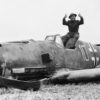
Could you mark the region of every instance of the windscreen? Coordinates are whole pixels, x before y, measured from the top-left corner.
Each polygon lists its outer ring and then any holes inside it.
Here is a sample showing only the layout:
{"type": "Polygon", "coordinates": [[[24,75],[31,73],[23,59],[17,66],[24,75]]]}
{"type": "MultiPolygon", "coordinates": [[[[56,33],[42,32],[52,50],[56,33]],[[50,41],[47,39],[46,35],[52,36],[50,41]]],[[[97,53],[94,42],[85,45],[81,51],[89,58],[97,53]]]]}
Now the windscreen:
{"type": "Polygon", "coordinates": [[[64,46],[60,35],[58,34],[56,35],[51,35],[46,37],[45,40],[53,41],[58,44],[56,45],[62,48],[64,48],[64,46]]]}

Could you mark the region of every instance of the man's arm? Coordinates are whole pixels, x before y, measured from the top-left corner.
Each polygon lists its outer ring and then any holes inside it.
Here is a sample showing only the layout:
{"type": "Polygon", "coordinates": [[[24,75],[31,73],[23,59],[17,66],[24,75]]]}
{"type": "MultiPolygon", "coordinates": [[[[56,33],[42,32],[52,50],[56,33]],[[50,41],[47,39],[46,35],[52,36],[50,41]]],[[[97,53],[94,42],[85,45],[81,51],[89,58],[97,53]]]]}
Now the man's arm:
{"type": "Polygon", "coordinates": [[[65,15],[63,19],[62,25],[63,24],[64,25],[68,25],[68,21],[66,21],[67,15],[65,15]]]}
{"type": "Polygon", "coordinates": [[[80,15],[82,14],[77,15],[80,17],[79,25],[84,24],[84,20],[82,16],[80,15]]]}

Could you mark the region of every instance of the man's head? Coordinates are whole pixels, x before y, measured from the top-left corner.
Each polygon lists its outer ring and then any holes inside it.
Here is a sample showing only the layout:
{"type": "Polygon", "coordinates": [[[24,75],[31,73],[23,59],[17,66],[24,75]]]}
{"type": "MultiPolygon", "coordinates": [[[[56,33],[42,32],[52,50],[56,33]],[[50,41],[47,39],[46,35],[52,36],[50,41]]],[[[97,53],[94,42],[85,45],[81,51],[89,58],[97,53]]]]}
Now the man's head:
{"type": "Polygon", "coordinates": [[[75,20],[77,15],[73,13],[72,12],[69,16],[69,19],[74,20],[75,20]]]}

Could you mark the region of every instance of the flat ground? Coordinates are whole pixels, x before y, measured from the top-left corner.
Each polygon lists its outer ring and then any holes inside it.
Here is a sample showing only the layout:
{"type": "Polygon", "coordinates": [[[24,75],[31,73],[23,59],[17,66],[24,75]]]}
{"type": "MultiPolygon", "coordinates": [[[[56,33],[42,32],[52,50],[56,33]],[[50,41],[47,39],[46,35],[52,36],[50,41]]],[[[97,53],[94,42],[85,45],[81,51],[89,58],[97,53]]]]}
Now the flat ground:
{"type": "Polygon", "coordinates": [[[35,91],[35,92],[31,90],[29,90],[25,91],[11,88],[7,89],[1,88],[0,91],[0,100],[100,100],[100,82],[98,83],[90,83],[82,84],[84,83],[74,84],[60,85],[56,85],[42,86],[39,91],[35,91]]]}

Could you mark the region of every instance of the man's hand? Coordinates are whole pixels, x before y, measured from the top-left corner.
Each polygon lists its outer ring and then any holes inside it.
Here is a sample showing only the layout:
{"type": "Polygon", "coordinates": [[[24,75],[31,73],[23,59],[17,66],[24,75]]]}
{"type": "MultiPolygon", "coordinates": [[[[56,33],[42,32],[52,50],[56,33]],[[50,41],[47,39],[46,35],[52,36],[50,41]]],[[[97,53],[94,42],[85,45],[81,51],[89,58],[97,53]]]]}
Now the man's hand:
{"type": "Polygon", "coordinates": [[[67,15],[65,14],[64,18],[67,18],[67,15]]]}
{"type": "Polygon", "coordinates": [[[79,13],[78,16],[81,17],[83,16],[79,13]]]}

